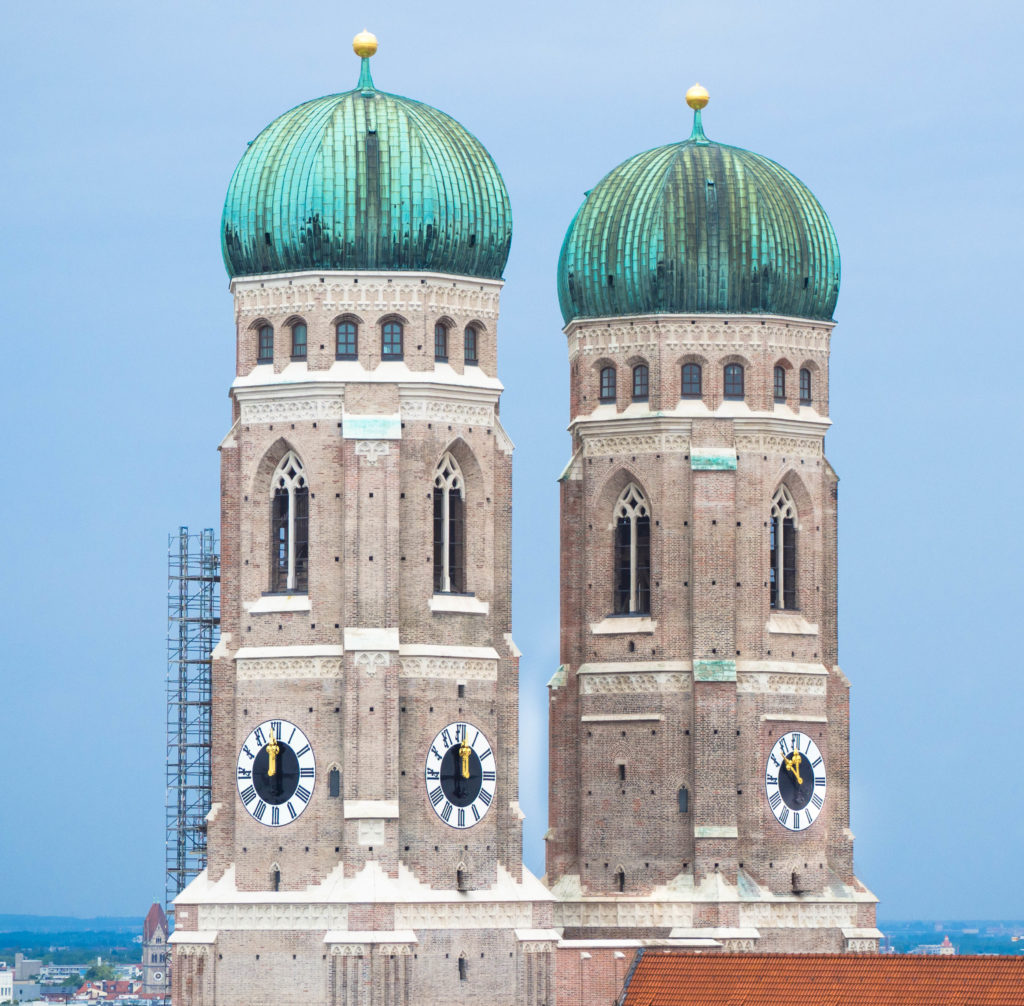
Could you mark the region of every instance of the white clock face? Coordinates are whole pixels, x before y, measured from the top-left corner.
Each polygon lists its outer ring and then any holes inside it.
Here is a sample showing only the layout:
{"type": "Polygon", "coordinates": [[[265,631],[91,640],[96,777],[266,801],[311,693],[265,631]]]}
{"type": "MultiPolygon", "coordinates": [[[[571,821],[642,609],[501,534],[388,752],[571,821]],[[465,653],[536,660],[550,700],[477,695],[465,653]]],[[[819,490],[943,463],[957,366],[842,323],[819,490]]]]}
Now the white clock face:
{"type": "Polygon", "coordinates": [[[479,729],[467,722],[456,722],[448,725],[438,733],[428,749],[425,765],[425,784],[427,796],[436,814],[445,824],[458,829],[470,828],[485,816],[493,800],[496,782],[496,763],[490,743],[479,729]]]}
{"type": "Polygon", "coordinates": [[[315,760],[311,745],[300,728],[286,720],[268,720],[255,727],[246,738],[238,756],[236,778],[239,795],[245,809],[254,819],[266,826],[279,827],[289,824],[301,815],[310,801],[315,785],[315,760]]]}
{"type": "Polygon", "coordinates": [[[826,770],[823,757],[812,738],[799,731],[792,731],[781,736],[773,745],[766,764],[765,782],[766,796],[771,810],[778,822],[790,831],[799,832],[808,829],[820,816],[826,795],[826,770]]]}

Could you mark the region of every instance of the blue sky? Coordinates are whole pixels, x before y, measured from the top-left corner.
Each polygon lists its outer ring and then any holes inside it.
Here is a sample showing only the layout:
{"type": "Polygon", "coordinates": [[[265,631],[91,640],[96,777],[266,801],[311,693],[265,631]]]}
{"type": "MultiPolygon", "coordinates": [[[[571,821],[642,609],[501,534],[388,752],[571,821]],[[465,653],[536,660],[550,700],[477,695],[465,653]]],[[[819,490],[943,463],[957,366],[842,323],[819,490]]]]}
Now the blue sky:
{"type": "Polygon", "coordinates": [[[557,476],[568,457],[566,349],[554,286],[559,242],[586,189],[630,154],[689,135],[683,91],[698,79],[712,92],[704,120],[708,136],[776,158],[811,186],[833,220],[844,261],[833,348],[829,458],[840,474],[840,662],[852,682],[852,809],[858,874],[881,897],[880,917],[1018,917],[1024,913],[1021,669],[1020,390],[1022,371],[1019,258],[1022,211],[1021,5],[1013,3],[653,3],[416,3],[126,2],[8,4],[0,52],[2,227],[0,289],[8,372],[0,402],[7,437],[0,626],[0,725],[7,789],[0,813],[0,913],[141,914],[163,891],[165,553],[168,530],[217,522],[217,444],[228,428],[233,355],[232,308],[217,233],[226,183],[248,140],[276,115],[304,99],[353,87],[359,70],[349,39],[365,25],[381,38],[373,69],[377,86],[440,106],[468,126],[492,152],[510,189],[515,227],[499,332],[504,422],[516,444],[513,632],[522,651],[522,789],[527,864],[541,873],[546,791],[546,681],[557,664],[557,476]]]}

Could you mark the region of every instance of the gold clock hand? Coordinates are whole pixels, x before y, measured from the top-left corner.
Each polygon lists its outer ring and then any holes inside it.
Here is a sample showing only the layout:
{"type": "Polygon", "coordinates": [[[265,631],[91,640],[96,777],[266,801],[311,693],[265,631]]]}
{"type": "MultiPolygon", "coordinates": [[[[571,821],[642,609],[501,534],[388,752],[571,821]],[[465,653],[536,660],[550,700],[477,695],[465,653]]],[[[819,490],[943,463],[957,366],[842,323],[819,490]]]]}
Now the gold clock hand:
{"type": "Polygon", "coordinates": [[[785,767],[795,776],[798,785],[802,785],[802,779],[800,775],[799,768],[802,758],[799,752],[795,752],[792,756],[784,759],[785,767]]]}
{"type": "Polygon", "coordinates": [[[471,748],[466,737],[464,737],[459,747],[458,755],[461,760],[461,773],[463,778],[467,780],[470,776],[469,761],[471,748]]]}
{"type": "Polygon", "coordinates": [[[280,747],[275,738],[273,729],[270,730],[270,740],[266,746],[269,761],[268,766],[268,777],[273,777],[276,773],[276,758],[280,751],[280,747]]]}

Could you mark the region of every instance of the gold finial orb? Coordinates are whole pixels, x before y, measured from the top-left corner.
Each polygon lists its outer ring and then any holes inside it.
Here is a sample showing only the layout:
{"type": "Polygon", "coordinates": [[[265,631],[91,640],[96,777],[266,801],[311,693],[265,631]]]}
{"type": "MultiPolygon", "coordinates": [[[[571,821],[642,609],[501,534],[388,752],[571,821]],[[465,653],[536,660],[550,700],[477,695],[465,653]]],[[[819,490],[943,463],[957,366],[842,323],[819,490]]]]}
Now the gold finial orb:
{"type": "Polygon", "coordinates": [[[709,103],[709,93],[700,83],[696,83],[686,91],[685,98],[687,105],[696,111],[702,109],[709,103]]]}
{"type": "Polygon", "coordinates": [[[352,47],[356,55],[362,58],[367,58],[371,57],[376,53],[378,46],[378,41],[375,35],[364,29],[353,38],[352,47]]]}

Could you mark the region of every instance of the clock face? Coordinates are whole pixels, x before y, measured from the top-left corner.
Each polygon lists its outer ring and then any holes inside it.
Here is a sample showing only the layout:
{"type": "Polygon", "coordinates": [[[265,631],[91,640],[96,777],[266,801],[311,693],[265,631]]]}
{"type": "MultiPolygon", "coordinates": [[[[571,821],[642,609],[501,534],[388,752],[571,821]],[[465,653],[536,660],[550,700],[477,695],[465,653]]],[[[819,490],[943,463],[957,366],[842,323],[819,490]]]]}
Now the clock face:
{"type": "Polygon", "coordinates": [[[496,783],[496,764],[490,744],[482,732],[470,723],[458,722],[450,724],[438,733],[428,749],[425,766],[425,785],[428,798],[435,812],[442,821],[452,827],[462,829],[472,827],[484,817],[492,802],[496,783]]]}
{"type": "Polygon", "coordinates": [[[821,813],[826,795],[826,770],[822,754],[809,736],[797,730],[785,734],[776,741],[770,752],[766,766],[765,785],[769,807],[779,823],[789,830],[797,832],[805,830],[815,822],[821,813]]]}
{"type": "Polygon", "coordinates": [[[284,826],[295,820],[308,805],[315,785],[315,759],[307,738],[297,726],[285,720],[268,720],[255,727],[245,740],[238,757],[236,778],[240,798],[247,812],[260,823],[272,827],[284,826]]]}

